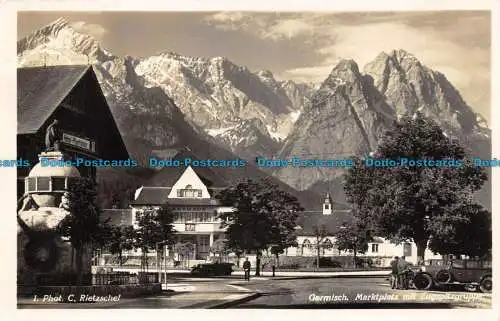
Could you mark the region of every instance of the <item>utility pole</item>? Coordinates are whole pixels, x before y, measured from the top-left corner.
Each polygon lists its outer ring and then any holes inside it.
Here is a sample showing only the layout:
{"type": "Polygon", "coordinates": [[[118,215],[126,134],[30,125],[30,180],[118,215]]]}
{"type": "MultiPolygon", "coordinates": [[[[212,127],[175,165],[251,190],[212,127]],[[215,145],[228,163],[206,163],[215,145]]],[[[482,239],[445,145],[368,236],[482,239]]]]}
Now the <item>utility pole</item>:
{"type": "Polygon", "coordinates": [[[166,257],[167,249],[167,244],[164,244],[163,258],[164,262],[164,274],[165,286],[165,290],[167,290],[167,261],[166,257]]]}

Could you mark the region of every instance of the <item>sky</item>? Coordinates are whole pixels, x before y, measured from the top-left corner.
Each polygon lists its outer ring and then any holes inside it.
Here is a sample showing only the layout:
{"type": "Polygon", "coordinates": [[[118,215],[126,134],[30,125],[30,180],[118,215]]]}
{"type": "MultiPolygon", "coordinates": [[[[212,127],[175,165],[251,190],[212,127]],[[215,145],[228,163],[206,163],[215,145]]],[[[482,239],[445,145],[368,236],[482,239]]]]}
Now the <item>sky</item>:
{"type": "Polygon", "coordinates": [[[150,56],[165,51],[175,52],[182,55],[211,58],[217,56],[223,56],[252,70],[268,69],[279,79],[288,79],[297,81],[320,82],[325,79],[338,60],[343,58],[354,59],[362,70],[364,65],[375,58],[382,51],[388,52],[394,49],[404,49],[413,54],[425,65],[444,74],[459,90],[467,103],[490,123],[491,50],[491,14],[487,11],[382,12],[303,12],[299,13],[253,12],[226,12],[22,12],[18,13],[18,39],[61,17],[67,18],[75,29],[92,35],[109,51],[116,55],[140,57],[150,56]]]}

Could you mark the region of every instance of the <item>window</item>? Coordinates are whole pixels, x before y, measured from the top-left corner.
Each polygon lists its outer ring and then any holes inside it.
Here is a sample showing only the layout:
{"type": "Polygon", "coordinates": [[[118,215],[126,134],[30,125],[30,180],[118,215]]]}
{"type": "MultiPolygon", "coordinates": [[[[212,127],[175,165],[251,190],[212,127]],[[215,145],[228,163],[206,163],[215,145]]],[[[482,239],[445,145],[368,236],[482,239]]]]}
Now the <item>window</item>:
{"type": "Polygon", "coordinates": [[[480,261],[467,261],[466,265],[467,267],[467,268],[471,269],[475,269],[482,268],[482,265],[480,261]]]}
{"type": "Polygon", "coordinates": [[[38,177],[37,188],[38,191],[50,191],[50,177],[38,177]]]}
{"type": "Polygon", "coordinates": [[[410,243],[404,243],[403,248],[403,255],[407,257],[411,257],[412,255],[412,247],[410,243]]]}
{"type": "Polygon", "coordinates": [[[330,205],[329,204],[325,204],[325,206],[324,204],[325,210],[329,210],[330,209],[330,205]]]}
{"type": "Polygon", "coordinates": [[[492,268],[492,261],[488,260],[484,261],[482,261],[482,268],[492,268]]]}
{"type": "Polygon", "coordinates": [[[36,191],[36,177],[29,177],[27,178],[28,182],[27,187],[28,185],[28,191],[36,191]]]}
{"type": "Polygon", "coordinates": [[[372,244],[371,247],[371,252],[373,253],[377,253],[379,249],[379,244],[372,244]]]}
{"type": "Polygon", "coordinates": [[[198,197],[202,197],[202,191],[199,189],[194,189],[193,190],[192,185],[185,185],[187,186],[183,189],[178,189],[177,192],[177,196],[179,197],[194,198],[198,197]]]}
{"type": "Polygon", "coordinates": [[[462,269],[464,268],[464,264],[465,265],[463,260],[453,260],[451,265],[453,268],[462,269]]]}
{"type": "Polygon", "coordinates": [[[304,255],[304,249],[308,249],[310,250],[311,246],[312,248],[311,242],[307,239],[306,238],[303,242],[301,249],[301,255],[304,255]]]}
{"type": "Polygon", "coordinates": [[[195,231],[195,224],[185,224],[185,231],[195,231]]]}
{"type": "Polygon", "coordinates": [[[55,191],[65,190],[65,178],[63,177],[52,177],[52,190],[55,191]]]}

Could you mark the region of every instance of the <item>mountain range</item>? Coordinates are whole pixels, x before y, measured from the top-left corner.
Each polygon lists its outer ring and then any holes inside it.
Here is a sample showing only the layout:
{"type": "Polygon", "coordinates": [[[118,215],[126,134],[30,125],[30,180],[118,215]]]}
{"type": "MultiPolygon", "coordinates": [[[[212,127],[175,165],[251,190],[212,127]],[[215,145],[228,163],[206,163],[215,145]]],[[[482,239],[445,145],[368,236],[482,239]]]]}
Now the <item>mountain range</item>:
{"type": "MultiPolygon", "coordinates": [[[[163,153],[172,149],[188,149],[201,158],[240,157],[253,162],[257,156],[284,158],[342,159],[357,155],[364,155],[374,150],[385,131],[390,128],[393,121],[405,114],[420,112],[438,122],[447,135],[459,138],[472,154],[485,158],[491,157],[491,132],[482,116],[474,112],[444,75],[423,65],[416,57],[402,49],[381,53],[361,69],[354,60],[340,60],[321,84],[277,80],[269,70],[252,71],[243,66],[238,66],[225,57],[204,58],[183,56],[168,50],[149,57],[119,57],[105,49],[92,36],[75,31],[66,20],[61,18],[17,41],[18,67],[65,64],[92,64],[131,155],[145,165],[146,158],[153,153],[163,153]]],[[[241,175],[264,176],[272,175],[303,196],[307,203],[318,202],[327,189],[339,203],[344,201],[341,185],[342,170],[319,168],[288,168],[261,170],[252,165],[241,175]]],[[[486,207],[491,208],[491,189],[489,184],[482,192],[481,201],[486,207]]],[[[231,181],[233,174],[221,171],[220,175],[231,181]]]]}

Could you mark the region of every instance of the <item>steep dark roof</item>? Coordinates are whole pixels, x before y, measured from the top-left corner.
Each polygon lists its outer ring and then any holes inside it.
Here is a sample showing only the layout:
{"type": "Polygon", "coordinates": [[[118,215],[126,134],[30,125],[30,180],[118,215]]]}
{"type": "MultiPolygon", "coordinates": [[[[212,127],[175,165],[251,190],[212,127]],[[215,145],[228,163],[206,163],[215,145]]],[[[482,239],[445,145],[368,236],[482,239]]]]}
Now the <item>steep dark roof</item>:
{"type": "Polygon", "coordinates": [[[130,203],[133,205],[190,205],[196,206],[199,205],[218,205],[219,201],[215,199],[201,199],[179,198],[172,198],[168,199],[168,196],[171,190],[171,187],[143,187],[139,193],[137,200],[130,203]]]}
{"type": "Polygon", "coordinates": [[[130,203],[136,205],[164,205],[171,190],[171,187],[143,187],[139,193],[138,198],[130,203]]]}
{"type": "Polygon", "coordinates": [[[21,68],[17,69],[18,127],[18,134],[25,134],[36,133],[83,76],[91,67],[73,65],[71,66],[57,66],[37,67],[21,68]]]}
{"type": "Polygon", "coordinates": [[[353,218],[351,213],[347,211],[338,209],[333,211],[333,213],[329,215],[323,215],[323,211],[316,211],[304,212],[300,213],[297,221],[297,225],[300,226],[300,229],[296,230],[297,235],[308,236],[313,236],[315,227],[325,226],[329,234],[333,234],[337,232],[341,226],[345,223],[351,223],[353,218]]]}

